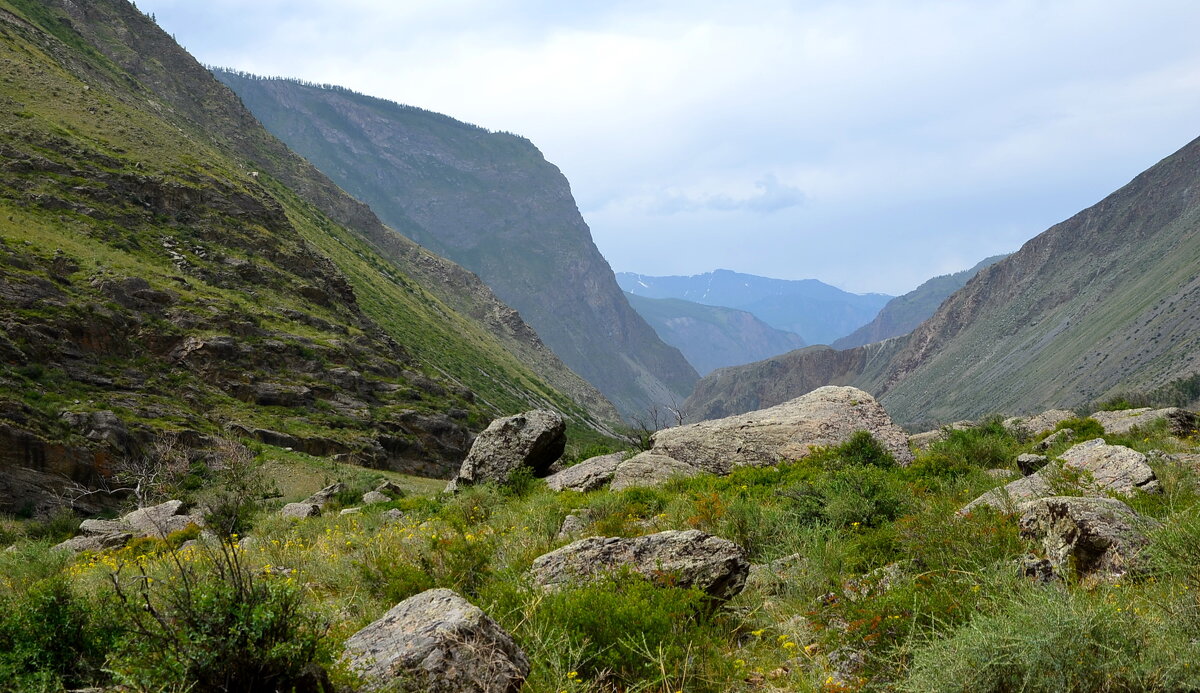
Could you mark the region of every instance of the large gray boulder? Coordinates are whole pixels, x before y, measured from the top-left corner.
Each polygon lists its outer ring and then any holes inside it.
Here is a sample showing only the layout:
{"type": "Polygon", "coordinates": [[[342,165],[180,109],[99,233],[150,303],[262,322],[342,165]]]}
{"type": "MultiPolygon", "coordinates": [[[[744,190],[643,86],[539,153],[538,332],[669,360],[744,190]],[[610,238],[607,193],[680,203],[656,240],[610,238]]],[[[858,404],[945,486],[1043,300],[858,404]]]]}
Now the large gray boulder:
{"type": "Polygon", "coordinates": [[[172,533],[185,529],[190,525],[194,524],[200,527],[204,527],[204,522],[201,516],[183,513],[184,503],[178,500],[171,500],[160,504],[136,510],[124,516],[120,521],[130,527],[135,536],[163,538],[172,533]]]}
{"type": "Polygon", "coordinates": [[[515,693],[520,690],[530,670],[529,659],[507,632],[479,609],[449,589],[431,589],[400,602],[382,617],[351,636],[345,643],[345,656],[351,668],[365,680],[364,690],[423,691],[434,693],[515,693]]]}
{"type": "Polygon", "coordinates": [[[487,482],[503,483],[514,471],[523,466],[531,467],[535,476],[545,476],[551,465],[560,458],[565,448],[565,421],[557,412],[546,410],[534,410],[513,416],[496,419],[476,438],[456,477],[447,485],[447,491],[455,491],[458,487],[487,482]]]}
{"type": "Polygon", "coordinates": [[[1158,523],[1139,515],[1123,502],[1110,498],[1087,498],[1054,496],[1026,502],[1019,507],[1021,533],[1024,538],[1040,541],[1046,559],[1057,574],[1074,569],[1079,578],[1095,580],[1119,577],[1135,567],[1139,552],[1150,542],[1145,532],[1158,523]]]}
{"type": "Polygon", "coordinates": [[[1145,456],[1141,453],[1123,446],[1106,444],[1105,439],[1093,439],[1073,446],[1061,455],[1064,469],[1086,472],[1092,477],[1091,489],[1098,493],[1104,492],[1130,496],[1139,491],[1151,493],[1161,492],[1161,487],[1145,456]]]}
{"type": "Polygon", "coordinates": [[[859,431],[868,431],[905,466],[913,460],[907,434],[893,422],[881,405],[868,393],[853,387],[826,386],[774,407],[740,415],[661,430],[653,435],[652,453],[665,455],[710,473],[727,474],[737,466],[763,466],[800,459],[810,454],[814,447],[840,444],[859,431]]]}
{"type": "Polygon", "coordinates": [[[741,592],[745,584],[750,567],[744,550],[734,543],[697,530],[678,531],[672,530],[634,538],[592,537],[580,540],[537,558],[531,569],[534,582],[548,588],[558,588],[571,583],[626,569],[652,580],[663,580],[674,586],[698,588],[716,600],[726,600],[741,592]]]}
{"type": "Polygon", "coordinates": [[[616,491],[635,486],[658,486],[673,478],[690,477],[699,474],[700,470],[690,465],[666,456],[647,451],[620,463],[617,467],[609,489],[616,491]]]}
{"type": "Polygon", "coordinates": [[[1090,416],[1102,424],[1107,434],[1116,435],[1128,434],[1134,427],[1144,427],[1166,418],[1168,429],[1172,435],[1180,436],[1191,435],[1200,425],[1197,414],[1183,409],[1173,408],[1153,409],[1149,407],[1114,411],[1097,411],[1090,416]]]}
{"type": "Polygon", "coordinates": [[[624,453],[619,452],[593,457],[545,478],[546,485],[551,489],[557,491],[571,490],[581,492],[593,491],[607,486],[611,481],[616,471],[617,467],[622,461],[624,453]]]}

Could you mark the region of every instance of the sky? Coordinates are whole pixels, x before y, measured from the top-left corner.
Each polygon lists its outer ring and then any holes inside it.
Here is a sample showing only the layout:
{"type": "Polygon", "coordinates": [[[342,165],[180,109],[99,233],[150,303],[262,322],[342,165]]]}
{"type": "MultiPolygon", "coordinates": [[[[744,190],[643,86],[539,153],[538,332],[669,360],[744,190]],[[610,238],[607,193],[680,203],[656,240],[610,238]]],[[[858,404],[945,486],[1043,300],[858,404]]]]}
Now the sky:
{"type": "Polygon", "coordinates": [[[725,1],[593,0],[137,0],[137,4],[203,63],[342,86],[529,138],[566,176],[597,245],[615,270],[657,275],[700,273],[719,268],[788,279],[815,278],[854,292],[904,293],[932,276],[967,268],[986,256],[1008,251],[1099,200],[1200,134],[1200,3],[1190,0],[947,0],[725,1]]]}

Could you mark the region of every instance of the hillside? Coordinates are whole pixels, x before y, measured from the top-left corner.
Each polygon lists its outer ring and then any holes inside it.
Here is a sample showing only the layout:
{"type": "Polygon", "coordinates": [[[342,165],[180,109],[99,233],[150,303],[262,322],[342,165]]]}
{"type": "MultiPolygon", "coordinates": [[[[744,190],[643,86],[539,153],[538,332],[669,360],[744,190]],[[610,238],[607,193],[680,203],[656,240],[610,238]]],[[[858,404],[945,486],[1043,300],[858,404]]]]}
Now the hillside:
{"type": "Polygon", "coordinates": [[[875,342],[909,333],[933,314],[945,299],[963,286],[982,269],[1003,259],[1007,255],[998,255],[984,259],[973,267],[956,273],[935,277],[923,283],[914,290],[889,301],[872,321],[852,333],[833,342],[831,346],[837,349],[846,349],[875,342]]]}
{"type": "Polygon", "coordinates": [[[677,298],[701,304],[733,308],[749,312],[776,329],[797,334],[810,344],[827,344],[851,332],[872,320],[891,297],[883,294],[852,294],[814,279],[798,280],[782,280],[723,270],[690,276],[650,276],[624,272],[617,275],[618,281],[624,291],[649,298],[677,298]]]}
{"type": "Polygon", "coordinates": [[[746,311],[705,305],[679,299],[653,299],[626,293],[629,303],[655,330],[665,342],[679,349],[702,376],[718,368],[752,362],[806,346],[800,335],[774,329],[746,311]]]}
{"type": "Polygon", "coordinates": [[[665,344],[625,300],[575,204],[567,180],[528,140],[506,133],[493,133],[446,116],[342,90],[217,70],[217,77],[230,86],[268,129],[380,215],[385,222],[408,237],[478,274],[507,304],[512,305],[564,362],[605,394],[626,415],[640,414],[649,403],[681,399],[688,393],[698,376],[677,350],[665,344]]]}
{"type": "Polygon", "coordinates": [[[299,452],[382,468],[437,476],[450,474],[465,453],[473,433],[497,415],[543,405],[561,410],[579,427],[605,428],[606,402],[552,356],[523,322],[468,273],[401,238],[265,132],[226,89],[141,13],[122,0],[78,3],[0,2],[0,47],[6,67],[0,133],[0,320],[5,325],[0,345],[0,510],[43,511],[65,483],[98,484],[122,461],[165,432],[199,449],[227,431],[299,452]],[[457,310],[457,304],[492,314],[492,327],[540,359],[545,371],[575,386],[581,406],[514,357],[492,331],[457,310]],[[408,253],[405,265],[380,254],[383,244],[408,253]]]}
{"type": "Polygon", "coordinates": [[[1077,407],[1121,393],[1155,390],[1200,372],[1200,169],[1200,140],[1194,140],[1097,204],[1056,225],[1026,243],[1018,252],[978,273],[911,334],[885,342],[886,359],[871,358],[872,344],[836,355],[795,352],[775,359],[775,369],[805,371],[796,388],[784,388],[758,364],[718,371],[700,382],[687,404],[689,411],[719,415],[737,410],[751,399],[764,407],[799,395],[808,387],[829,382],[849,382],[878,395],[897,419],[910,424],[971,418],[993,411],[1028,412],[1052,407],[1077,407]],[[742,391],[734,405],[720,378],[742,391]],[[849,361],[859,364],[848,370],[842,365],[849,361]]]}

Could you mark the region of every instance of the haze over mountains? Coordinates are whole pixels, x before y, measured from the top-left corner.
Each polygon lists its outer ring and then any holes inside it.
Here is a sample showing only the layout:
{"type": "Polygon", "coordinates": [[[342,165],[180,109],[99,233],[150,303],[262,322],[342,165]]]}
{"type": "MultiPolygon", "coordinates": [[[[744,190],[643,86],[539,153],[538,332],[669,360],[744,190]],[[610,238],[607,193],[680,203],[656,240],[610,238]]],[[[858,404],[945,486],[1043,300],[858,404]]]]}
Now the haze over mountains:
{"type": "Polygon", "coordinates": [[[218,70],[215,75],[232,88],[268,129],[380,215],[384,222],[417,242],[475,272],[508,304],[515,307],[559,357],[613,401],[627,415],[637,415],[654,403],[682,400],[699,376],[678,351],[662,342],[651,327],[628,305],[575,204],[567,180],[528,140],[506,133],[493,133],[446,116],[342,90],[218,70]]]}
{"type": "Polygon", "coordinates": [[[798,334],[809,344],[826,344],[849,333],[873,319],[891,297],[884,294],[852,294],[814,279],[782,280],[719,269],[714,271],[692,276],[654,276],[622,272],[616,277],[624,291],[649,298],[677,298],[704,304],[746,310],[776,329],[798,334]]]}

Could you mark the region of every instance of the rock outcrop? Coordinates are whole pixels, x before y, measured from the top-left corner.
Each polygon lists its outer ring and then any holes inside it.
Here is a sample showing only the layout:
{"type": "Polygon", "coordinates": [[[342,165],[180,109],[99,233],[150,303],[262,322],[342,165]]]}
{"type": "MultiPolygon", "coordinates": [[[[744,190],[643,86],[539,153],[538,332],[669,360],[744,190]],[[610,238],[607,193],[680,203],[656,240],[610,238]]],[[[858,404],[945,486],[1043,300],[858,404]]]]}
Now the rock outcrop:
{"type": "Polygon", "coordinates": [[[530,662],[524,652],[498,624],[482,611],[449,589],[431,589],[400,602],[382,617],[351,636],[345,643],[345,657],[351,669],[364,678],[367,691],[418,690],[433,693],[518,693],[530,669],[530,662]]]}
{"type": "Polygon", "coordinates": [[[1135,567],[1139,552],[1149,543],[1145,531],[1158,523],[1139,515],[1123,502],[1109,498],[1048,497],[1023,503],[1019,508],[1021,533],[1024,538],[1040,541],[1047,561],[1057,574],[1073,569],[1077,577],[1087,580],[1109,579],[1119,577],[1135,567]]]}
{"type": "Polygon", "coordinates": [[[856,388],[825,386],[781,405],[740,415],[661,430],[654,434],[652,452],[665,455],[708,472],[724,475],[737,466],[762,466],[805,457],[816,447],[840,444],[859,431],[868,431],[904,465],[913,461],[907,434],[894,423],[883,408],[870,394],[856,388]]]}
{"type": "Polygon", "coordinates": [[[550,476],[545,479],[547,486],[551,489],[557,491],[571,490],[581,492],[593,491],[607,486],[611,482],[619,464],[623,461],[624,453],[619,452],[590,458],[550,476]]]}
{"type": "Polygon", "coordinates": [[[135,510],[116,520],[87,519],[82,522],[79,528],[80,534],[53,547],[78,552],[86,550],[97,551],[123,546],[134,537],[164,539],[168,536],[191,526],[205,527],[204,517],[197,512],[185,513],[185,504],[178,500],[170,500],[163,503],[135,510]]]}
{"type": "Polygon", "coordinates": [[[748,576],[749,566],[745,551],[734,543],[697,530],[677,531],[672,530],[634,538],[592,537],[580,540],[537,558],[531,569],[534,582],[548,588],[558,588],[571,583],[626,569],[649,579],[680,587],[696,587],[716,600],[726,600],[741,592],[748,576]]]}
{"type": "Polygon", "coordinates": [[[1094,412],[1090,417],[1103,424],[1105,433],[1113,435],[1123,435],[1128,433],[1135,427],[1145,427],[1165,419],[1171,435],[1182,436],[1190,435],[1200,427],[1200,418],[1195,413],[1179,408],[1154,409],[1150,408],[1136,408],[1124,410],[1094,412]]]}
{"type": "Polygon", "coordinates": [[[513,416],[496,419],[476,438],[456,477],[448,484],[447,491],[453,491],[460,487],[486,482],[503,483],[514,472],[522,466],[531,468],[535,476],[545,476],[551,465],[560,458],[565,448],[565,421],[557,412],[546,410],[534,410],[513,416]]]}

